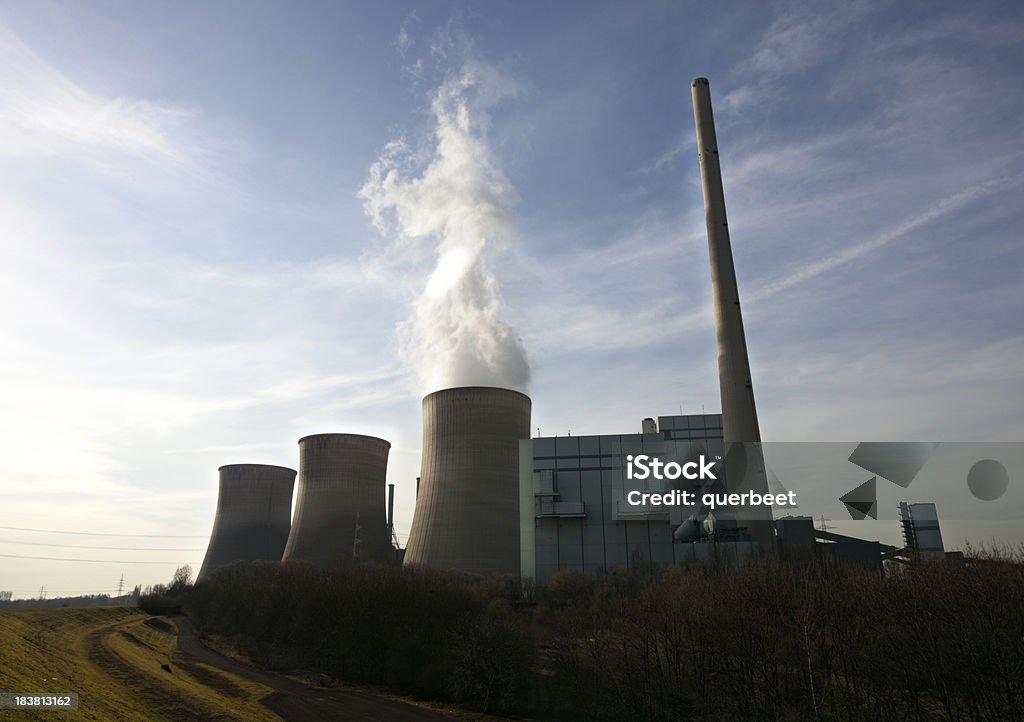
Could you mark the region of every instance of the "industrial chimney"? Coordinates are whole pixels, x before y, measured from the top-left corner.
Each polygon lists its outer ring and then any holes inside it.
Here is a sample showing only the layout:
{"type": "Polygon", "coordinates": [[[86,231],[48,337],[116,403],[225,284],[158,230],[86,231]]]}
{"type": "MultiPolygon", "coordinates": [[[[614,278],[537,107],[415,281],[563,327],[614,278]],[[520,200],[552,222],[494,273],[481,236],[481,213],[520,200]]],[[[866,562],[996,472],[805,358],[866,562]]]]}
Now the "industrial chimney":
{"type": "Polygon", "coordinates": [[[423,399],[423,445],[420,486],[404,564],[479,573],[520,574],[518,465],[520,440],[529,438],[531,403],[529,396],[511,390],[487,387],[459,387],[434,392],[423,399]]]}
{"type": "Polygon", "coordinates": [[[238,560],[265,560],[280,561],[289,535],[292,495],[296,473],[293,469],[270,465],[252,464],[236,464],[219,467],[219,491],[215,520],[207,552],[197,578],[199,582],[217,568],[238,560]]]}
{"type": "MultiPolygon", "coordinates": [[[[716,333],[724,436],[726,476],[729,490],[767,492],[767,480],[765,474],[746,343],[726,213],[717,141],[712,110],[709,82],[706,78],[696,78],[692,84],[692,97],[708,237],[713,303],[716,333]]],[[[742,523],[764,551],[774,548],[770,507],[758,507],[747,509],[737,509],[742,523]]]]}
{"type": "Polygon", "coordinates": [[[388,532],[385,500],[387,460],[391,443],[379,438],[355,434],[320,434],[305,437],[299,440],[300,457],[298,494],[292,527],[284,553],[284,560],[305,560],[322,567],[345,565],[366,561],[387,562],[394,558],[388,532]]]}

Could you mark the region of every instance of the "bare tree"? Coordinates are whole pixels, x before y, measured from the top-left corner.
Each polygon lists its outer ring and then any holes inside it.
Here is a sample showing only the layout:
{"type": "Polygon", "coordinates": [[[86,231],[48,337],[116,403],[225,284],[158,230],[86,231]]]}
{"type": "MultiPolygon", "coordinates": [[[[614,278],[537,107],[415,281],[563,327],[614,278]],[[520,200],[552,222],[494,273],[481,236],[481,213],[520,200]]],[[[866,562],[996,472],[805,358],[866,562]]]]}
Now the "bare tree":
{"type": "Polygon", "coordinates": [[[179,591],[191,585],[192,579],[192,570],[191,566],[186,564],[177,568],[174,574],[170,588],[171,591],[179,591]]]}

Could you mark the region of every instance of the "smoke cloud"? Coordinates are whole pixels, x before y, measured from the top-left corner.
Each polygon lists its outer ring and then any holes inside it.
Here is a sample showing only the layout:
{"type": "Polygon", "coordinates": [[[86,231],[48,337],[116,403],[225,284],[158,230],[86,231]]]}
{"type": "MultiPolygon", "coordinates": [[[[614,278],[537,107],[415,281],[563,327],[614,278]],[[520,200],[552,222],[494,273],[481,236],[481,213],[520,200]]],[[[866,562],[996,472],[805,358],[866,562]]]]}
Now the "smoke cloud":
{"type": "Polygon", "coordinates": [[[525,350],[519,338],[500,316],[501,301],[498,283],[488,264],[517,240],[510,210],[517,197],[514,188],[497,165],[486,139],[491,109],[504,98],[519,93],[519,86],[488,65],[471,62],[457,75],[446,80],[433,94],[431,107],[435,125],[429,145],[413,151],[401,139],[390,142],[369,172],[369,177],[359,194],[368,216],[382,233],[397,235],[402,242],[430,240],[435,244],[435,265],[413,306],[411,317],[398,326],[402,358],[418,377],[424,393],[455,386],[482,385],[527,390],[530,372],[525,350]]]}

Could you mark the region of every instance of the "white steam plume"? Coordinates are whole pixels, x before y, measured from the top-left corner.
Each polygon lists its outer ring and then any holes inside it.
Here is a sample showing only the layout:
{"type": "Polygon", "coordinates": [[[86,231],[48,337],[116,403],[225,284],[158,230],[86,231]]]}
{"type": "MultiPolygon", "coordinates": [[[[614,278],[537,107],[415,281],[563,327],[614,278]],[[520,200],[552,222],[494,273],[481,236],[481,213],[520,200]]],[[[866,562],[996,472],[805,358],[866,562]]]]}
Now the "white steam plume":
{"type": "Polygon", "coordinates": [[[417,374],[424,393],[453,386],[482,385],[527,390],[530,372],[523,344],[499,315],[501,304],[498,283],[487,264],[494,255],[514,243],[516,235],[509,210],[516,197],[514,188],[496,164],[486,140],[489,110],[503,98],[518,92],[518,87],[489,65],[467,64],[459,75],[444,82],[433,94],[432,110],[436,125],[426,167],[418,172],[410,169],[412,154],[402,141],[391,141],[372,168],[359,196],[376,227],[386,234],[392,227],[404,239],[430,239],[436,243],[436,264],[423,290],[414,303],[411,318],[399,325],[402,358],[417,374]]]}

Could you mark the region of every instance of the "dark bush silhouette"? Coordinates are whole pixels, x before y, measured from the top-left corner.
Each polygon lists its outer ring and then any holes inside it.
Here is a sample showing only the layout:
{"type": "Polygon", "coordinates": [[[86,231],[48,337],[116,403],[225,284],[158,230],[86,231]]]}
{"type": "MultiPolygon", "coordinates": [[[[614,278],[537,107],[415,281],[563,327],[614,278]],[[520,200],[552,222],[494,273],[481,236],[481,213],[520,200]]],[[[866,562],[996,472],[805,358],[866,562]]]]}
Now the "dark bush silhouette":
{"type": "Polygon", "coordinates": [[[513,711],[522,707],[521,700],[526,692],[528,677],[534,659],[534,645],[521,624],[506,615],[480,614],[461,621],[458,629],[451,641],[447,654],[450,671],[448,689],[456,702],[487,712],[513,711]]]}
{"type": "Polygon", "coordinates": [[[222,635],[264,666],[307,670],[491,712],[561,720],[878,720],[1024,720],[1024,556],[983,552],[960,563],[922,564],[886,574],[856,566],[771,562],[740,568],[669,568],[657,577],[646,570],[598,579],[564,572],[524,598],[518,581],[376,566],[321,570],[303,564],[256,562],[226,566],[184,592],[185,610],[203,633],[222,635]]]}
{"type": "Polygon", "coordinates": [[[150,614],[167,616],[182,613],[183,601],[191,589],[192,569],[188,564],[176,569],[170,585],[158,584],[147,588],[145,592],[139,594],[137,601],[139,608],[150,614]]]}

